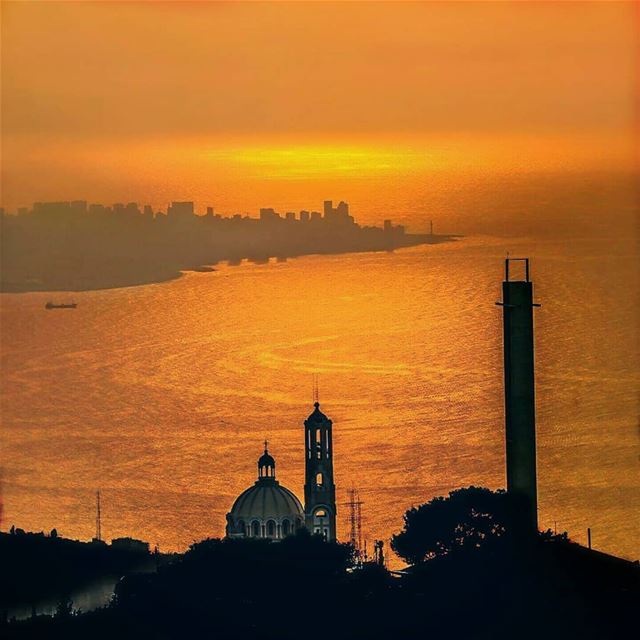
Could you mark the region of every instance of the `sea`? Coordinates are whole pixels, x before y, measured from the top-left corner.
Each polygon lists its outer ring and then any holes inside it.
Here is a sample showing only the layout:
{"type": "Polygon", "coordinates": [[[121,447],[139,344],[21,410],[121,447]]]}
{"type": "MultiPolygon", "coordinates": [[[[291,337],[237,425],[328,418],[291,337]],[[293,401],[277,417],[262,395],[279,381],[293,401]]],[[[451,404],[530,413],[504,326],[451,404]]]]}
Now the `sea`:
{"type": "MultiPolygon", "coordinates": [[[[131,536],[158,545],[161,552],[184,551],[197,540],[224,535],[225,517],[237,495],[255,481],[265,438],[275,459],[277,480],[302,497],[304,477],[303,421],[312,411],[316,375],[321,409],[333,420],[339,539],[350,539],[349,491],[354,487],[362,500],[362,532],[370,551],[379,539],[394,565],[389,539],[402,528],[406,510],[463,486],[505,487],[502,345],[501,290],[505,257],[530,257],[535,302],[535,343],[539,524],[585,545],[590,528],[593,548],[631,559],[640,558],[640,287],[637,228],[607,209],[607,194],[599,190],[580,199],[580,210],[596,213],[601,224],[593,227],[561,214],[542,218],[530,212],[508,229],[499,221],[517,217],[503,197],[493,200],[502,217],[453,215],[437,229],[465,235],[454,242],[385,252],[303,257],[265,263],[217,264],[211,273],[188,272],[173,281],[127,288],[79,292],[1,294],[1,527],[45,532],[55,527],[60,536],[88,540],[96,533],[96,491],[101,494],[101,528],[104,539],[131,536]],[[44,310],[49,300],[77,302],[77,309],[44,310]]],[[[400,221],[424,227],[431,216],[417,206],[400,221]]],[[[472,193],[456,205],[472,211],[472,193]]],[[[555,207],[555,196],[544,206],[555,207]]]]}

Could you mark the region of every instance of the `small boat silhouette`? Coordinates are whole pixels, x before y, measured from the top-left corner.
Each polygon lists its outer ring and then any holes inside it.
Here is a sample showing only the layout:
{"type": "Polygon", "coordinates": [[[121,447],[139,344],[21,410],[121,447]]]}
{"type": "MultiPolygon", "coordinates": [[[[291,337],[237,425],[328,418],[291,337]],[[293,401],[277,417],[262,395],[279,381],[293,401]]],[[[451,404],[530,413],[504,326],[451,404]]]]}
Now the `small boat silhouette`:
{"type": "Polygon", "coordinates": [[[45,304],[45,309],[49,310],[50,309],[65,309],[70,308],[74,309],[77,307],[77,303],[73,302],[69,303],[56,304],[50,301],[45,304]]]}

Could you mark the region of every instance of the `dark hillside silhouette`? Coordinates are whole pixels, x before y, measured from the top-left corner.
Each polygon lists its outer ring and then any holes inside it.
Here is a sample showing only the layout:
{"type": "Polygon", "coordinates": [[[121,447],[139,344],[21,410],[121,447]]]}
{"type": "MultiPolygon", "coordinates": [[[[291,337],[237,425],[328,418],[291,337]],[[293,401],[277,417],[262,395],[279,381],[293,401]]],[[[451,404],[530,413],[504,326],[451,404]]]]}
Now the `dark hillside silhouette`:
{"type": "MultiPolygon", "coordinates": [[[[501,526],[492,544],[460,544],[454,552],[441,552],[394,575],[381,565],[369,563],[355,567],[352,547],[314,537],[304,529],[280,542],[253,539],[207,540],[193,545],[179,561],[160,567],[157,573],[128,575],[118,584],[112,606],[76,616],[63,601],[58,615],[53,618],[40,617],[8,625],[2,630],[5,638],[232,638],[279,639],[402,638],[468,638],[497,639],[556,637],[593,639],[629,637],[635,625],[637,599],[640,594],[638,565],[579,547],[562,536],[542,534],[521,539],[517,530],[501,526]]],[[[441,504],[454,504],[457,514],[481,513],[484,522],[507,523],[516,520],[504,495],[476,488],[453,491],[453,496],[414,510],[437,521],[430,528],[445,533],[456,519],[441,504]],[[464,502],[470,509],[457,508],[464,502]],[[491,512],[494,505],[501,513],[491,512]]]]}
{"type": "Polygon", "coordinates": [[[33,605],[44,598],[61,596],[104,576],[120,576],[130,571],[155,567],[155,560],[148,550],[129,548],[97,542],[81,542],[60,537],[55,529],[47,536],[42,533],[29,533],[13,528],[13,534],[0,533],[0,560],[2,575],[0,582],[0,612],[5,607],[24,604],[33,605]]]}

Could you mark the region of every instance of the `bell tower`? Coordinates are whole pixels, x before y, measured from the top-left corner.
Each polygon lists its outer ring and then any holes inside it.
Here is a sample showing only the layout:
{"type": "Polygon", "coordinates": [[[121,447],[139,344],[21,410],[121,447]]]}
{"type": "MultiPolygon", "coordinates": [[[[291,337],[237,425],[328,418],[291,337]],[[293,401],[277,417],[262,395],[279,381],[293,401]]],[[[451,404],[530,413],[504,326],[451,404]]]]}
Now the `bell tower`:
{"type": "Polygon", "coordinates": [[[315,401],[314,410],[304,423],[305,429],[305,485],[304,489],[305,507],[305,524],[309,532],[323,535],[327,541],[336,541],[336,514],[335,487],[333,473],[332,421],[319,410],[319,402],[315,401]]]}

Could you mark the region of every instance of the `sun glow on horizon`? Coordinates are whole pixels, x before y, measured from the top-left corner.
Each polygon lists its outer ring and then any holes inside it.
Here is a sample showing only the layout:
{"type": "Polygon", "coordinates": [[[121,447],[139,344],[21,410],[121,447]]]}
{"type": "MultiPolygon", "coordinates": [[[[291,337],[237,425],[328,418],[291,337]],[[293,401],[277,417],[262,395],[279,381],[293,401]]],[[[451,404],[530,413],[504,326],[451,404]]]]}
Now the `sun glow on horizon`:
{"type": "Polygon", "coordinates": [[[13,164],[29,170],[13,174],[12,166],[4,167],[6,183],[10,184],[0,205],[9,209],[39,200],[100,199],[119,201],[124,198],[157,201],[153,194],[172,192],[175,197],[209,199],[222,191],[238,200],[246,197],[247,185],[271,184],[285,200],[294,185],[325,183],[328,191],[334,183],[340,182],[341,191],[364,181],[382,198],[391,183],[402,182],[410,192],[413,183],[424,184],[430,177],[455,181],[462,176],[493,176],[562,171],[628,171],[634,167],[633,141],[619,137],[590,135],[530,135],[472,136],[458,135],[408,138],[388,135],[329,140],[310,137],[307,141],[271,138],[264,139],[193,137],[149,138],[122,140],[73,140],[39,141],[37,155],[32,150],[36,142],[28,137],[5,137],[3,150],[13,164]]]}
{"type": "Polygon", "coordinates": [[[446,158],[438,151],[368,145],[305,144],[285,145],[287,144],[241,147],[224,150],[209,151],[202,154],[207,162],[222,162],[252,177],[272,179],[284,178],[289,179],[323,177],[358,177],[411,172],[417,170],[440,169],[446,164],[446,158]]]}

